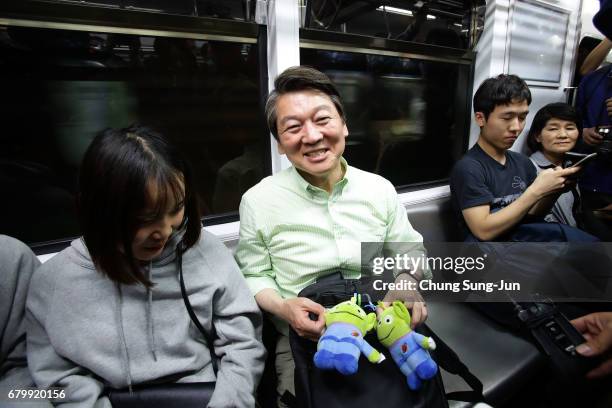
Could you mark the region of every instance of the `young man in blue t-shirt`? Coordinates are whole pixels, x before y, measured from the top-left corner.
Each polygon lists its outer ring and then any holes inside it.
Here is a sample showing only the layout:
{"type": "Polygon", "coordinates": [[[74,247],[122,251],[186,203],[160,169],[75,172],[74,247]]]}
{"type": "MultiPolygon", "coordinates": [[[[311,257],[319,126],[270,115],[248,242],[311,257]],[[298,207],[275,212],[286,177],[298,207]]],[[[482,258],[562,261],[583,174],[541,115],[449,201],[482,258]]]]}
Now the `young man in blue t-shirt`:
{"type": "Polygon", "coordinates": [[[484,241],[497,240],[501,238],[529,215],[543,215],[547,213],[559,194],[565,188],[568,176],[577,172],[579,168],[559,168],[543,170],[538,176],[535,168],[527,156],[509,150],[524,128],[531,101],[531,94],[525,82],[519,76],[502,74],[484,81],[475,93],[473,103],[476,121],[480,128],[480,134],[477,142],[456,164],[451,174],[450,184],[453,206],[458,215],[467,237],[470,233],[476,238],[484,241]]]}

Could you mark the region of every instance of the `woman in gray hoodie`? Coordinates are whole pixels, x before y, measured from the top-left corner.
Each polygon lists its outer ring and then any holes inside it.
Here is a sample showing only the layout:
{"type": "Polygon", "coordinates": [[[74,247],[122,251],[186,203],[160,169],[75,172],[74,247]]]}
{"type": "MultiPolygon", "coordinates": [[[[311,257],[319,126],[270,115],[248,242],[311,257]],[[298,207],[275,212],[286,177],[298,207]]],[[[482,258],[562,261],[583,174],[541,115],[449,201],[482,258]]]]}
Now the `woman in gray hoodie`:
{"type": "Polygon", "coordinates": [[[78,209],[83,236],[39,268],[32,278],[27,304],[27,340],[28,362],[33,377],[39,388],[59,387],[65,391],[65,398],[54,403],[82,407],[111,407],[110,401],[104,395],[106,388],[121,389],[143,384],[177,382],[185,383],[217,381],[209,407],[253,407],[254,393],[263,369],[265,353],[261,340],[261,315],[228,249],[212,235],[202,230],[194,182],[188,164],[160,135],[146,128],[134,126],[126,129],[105,131],[95,138],[85,154],[79,177],[78,209]],[[182,251],[182,267],[186,291],[194,311],[207,333],[215,329],[214,352],[218,358],[218,371],[215,376],[207,343],[188,315],[181,293],[177,251],[182,251]]]}

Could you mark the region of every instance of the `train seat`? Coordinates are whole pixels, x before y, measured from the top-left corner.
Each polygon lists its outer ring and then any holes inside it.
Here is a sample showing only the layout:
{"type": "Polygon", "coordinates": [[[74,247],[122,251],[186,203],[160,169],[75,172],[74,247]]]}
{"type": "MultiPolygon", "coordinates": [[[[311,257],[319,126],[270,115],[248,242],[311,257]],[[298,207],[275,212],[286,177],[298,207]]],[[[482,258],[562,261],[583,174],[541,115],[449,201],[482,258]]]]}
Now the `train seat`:
{"type": "MultiPolygon", "coordinates": [[[[496,406],[506,403],[535,377],[546,362],[544,357],[535,346],[524,338],[503,327],[464,303],[428,302],[428,325],[457,353],[473,374],[482,381],[487,402],[496,406]]],[[[453,214],[449,197],[423,203],[407,206],[407,213],[412,226],[423,235],[425,242],[444,242],[459,241],[460,236],[458,231],[456,218],[453,214]]],[[[442,371],[442,375],[447,392],[470,390],[461,378],[442,371]]],[[[452,402],[451,407],[469,407],[466,403],[452,402]]]]}

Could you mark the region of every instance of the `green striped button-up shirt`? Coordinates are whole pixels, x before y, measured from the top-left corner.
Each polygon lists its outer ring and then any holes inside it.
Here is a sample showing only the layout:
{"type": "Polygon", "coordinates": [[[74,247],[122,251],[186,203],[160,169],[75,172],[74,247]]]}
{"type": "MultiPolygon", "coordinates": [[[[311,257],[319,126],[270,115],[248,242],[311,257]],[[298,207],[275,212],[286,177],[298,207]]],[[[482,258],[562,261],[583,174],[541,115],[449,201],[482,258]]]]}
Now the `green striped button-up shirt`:
{"type": "Polygon", "coordinates": [[[240,206],[240,238],[235,257],[248,284],[254,295],[266,288],[276,289],[284,299],[294,297],[304,288],[315,282],[317,278],[340,270],[345,278],[359,278],[361,274],[361,242],[422,242],[422,236],[410,226],[404,207],[399,202],[394,186],[382,177],[350,166],[342,159],[345,175],[334,187],[331,194],[307,183],[293,166],[263,180],[244,194],[240,206]]]}

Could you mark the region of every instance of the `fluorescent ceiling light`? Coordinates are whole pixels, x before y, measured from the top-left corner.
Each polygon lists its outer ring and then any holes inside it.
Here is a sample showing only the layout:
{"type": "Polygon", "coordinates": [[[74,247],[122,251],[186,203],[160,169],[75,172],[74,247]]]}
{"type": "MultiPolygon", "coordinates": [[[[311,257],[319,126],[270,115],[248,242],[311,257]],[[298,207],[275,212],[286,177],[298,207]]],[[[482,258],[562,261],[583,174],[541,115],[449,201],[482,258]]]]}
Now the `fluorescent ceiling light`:
{"type": "Polygon", "coordinates": [[[414,16],[413,15],[412,11],[395,7],[383,6],[381,6],[376,9],[379,11],[384,11],[383,8],[384,7],[384,8],[387,12],[392,13],[410,16],[414,16]]]}
{"type": "Polygon", "coordinates": [[[428,20],[432,20],[436,19],[436,16],[429,14],[428,13],[426,17],[428,20]]]}

